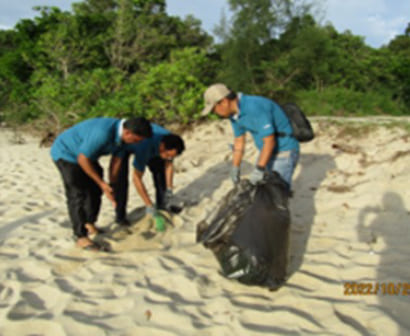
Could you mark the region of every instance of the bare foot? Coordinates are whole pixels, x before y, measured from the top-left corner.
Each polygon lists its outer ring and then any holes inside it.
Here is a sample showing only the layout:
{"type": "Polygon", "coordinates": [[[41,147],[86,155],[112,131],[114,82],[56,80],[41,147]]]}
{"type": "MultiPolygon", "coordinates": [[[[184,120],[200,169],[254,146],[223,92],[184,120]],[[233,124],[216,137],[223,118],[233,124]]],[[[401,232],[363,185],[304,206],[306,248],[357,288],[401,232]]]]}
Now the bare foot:
{"type": "Polygon", "coordinates": [[[78,238],[76,245],[84,250],[92,251],[96,252],[99,251],[106,252],[110,252],[110,246],[105,244],[101,244],[91,240],[87,237],[80,237],[82,238],[78,238]]]}
{"type": "Polygon", "coordinates": [[[93,246],[94,244],[94,242],[87,237],[82,237],[77,239],[76,245],[81,248],[85,248],[89,246],[93,246]]]}
{"type": "Polygon", "coordinates": [[[96,228],[94,224],[88,223],[87,224],[86,222],[85,227],[88,233],[88,235],[94,235],[98,233],[98,229],[96,228]]]}

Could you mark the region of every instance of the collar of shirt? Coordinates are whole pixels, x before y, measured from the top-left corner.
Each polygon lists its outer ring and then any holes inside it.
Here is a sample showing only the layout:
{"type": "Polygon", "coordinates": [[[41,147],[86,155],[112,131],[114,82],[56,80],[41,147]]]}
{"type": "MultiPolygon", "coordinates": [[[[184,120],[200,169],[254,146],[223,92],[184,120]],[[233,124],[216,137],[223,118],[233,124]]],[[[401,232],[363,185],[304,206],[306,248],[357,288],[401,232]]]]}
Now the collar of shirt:
{"type": "Polygon", "coordinates": [[[237,121],[239,119],[241,111],[240,110],[240,104],[242,97],[243,94],[240,91],[238,94],[238,108],[239,112],[231,116],[232,120],[237,121]]]}
{"type": "Polygon", "coordinates": [[[119,145],[121,144],[122,140],[122,138],[124,126],[123,126],[126,120],[127,119],[122,119],[119,124],[118,129],[118,133],[116,139],[116,144],[119,145]]]}

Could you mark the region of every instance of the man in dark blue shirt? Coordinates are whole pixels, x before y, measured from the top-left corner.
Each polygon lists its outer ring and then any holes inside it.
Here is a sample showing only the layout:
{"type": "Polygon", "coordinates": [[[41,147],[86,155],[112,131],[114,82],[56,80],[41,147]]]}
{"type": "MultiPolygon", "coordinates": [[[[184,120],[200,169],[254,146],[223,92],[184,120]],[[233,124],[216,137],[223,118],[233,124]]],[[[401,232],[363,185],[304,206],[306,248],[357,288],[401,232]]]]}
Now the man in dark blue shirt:
{"type": "Polygon", "coordinates": [[[93,118],[79,123],[61,133],[55,140],[51,148],[51,155],[61,174],[64,184],[69,214],[78,246],[84,248],[95,250],[99,249],[98,245],[89,239],[88,235],[98,233],[95,225],[101,205],[101,196],[103,192],[115,206],[115,201],[112,188],[103,179],[103,170],[98,162],[99,156],[110,154],[117,151],[126,143],[135,143],[152,136],[152,131],[149,121],[144,118],[133,118],[126,120],[122,120],[114,118],[93,118]]]}
{"type": "Polygon", "coordinates": [[[240,167],[245,147],[245,133],[250,132],[254,140],[256,147],[261,151],[255,168],[250,175],[250,181],[255,184],[262,180],[264,175],[265,170],[273,170],[279,173],[283,180],[286,181],[290,189],[292,180],[292,176],[299,157],[299,143],[292,135],[292,130],[290,122],[286,115],[279,105],[269,99],[258,96],[246,95],[241,93],[237,94],[228,89],[224,84],[213,84],[204,93],[205,107],[201,115],[207,115],[212,111],[221,117],[230,119],[235,138],[234,144],[233,163],[231,170],[231,178],[235,184],[240,180],[240,167]]]}
{"type": "Polygon", "coordinates": [[[173,159],[184,151],[185,147],[184,141],[181,137],[154,123],[151,123],[153,133],[152,137],[141,142],[124,146],[120,152],[116,154],[113,159],[116,166],[118,160],[121,160],[121,166],[119,169],[119,174],[114,184],[114,188],[115,198],[117,202],[116,213],[116,222],[122,225],[130,224],[126,218],[126,208],[128,188],[128,161],[130,155],[134,155],[133,166],[133,181],[137,191],[146,206],[146,213],[150,215],[155,215],[157,209],[167,209],[171,202],[173,186],[173,159]],[[151,171],[156,192],[156,200],[155,205],[151,200],[142,179],[147,166],[151,171]]]}

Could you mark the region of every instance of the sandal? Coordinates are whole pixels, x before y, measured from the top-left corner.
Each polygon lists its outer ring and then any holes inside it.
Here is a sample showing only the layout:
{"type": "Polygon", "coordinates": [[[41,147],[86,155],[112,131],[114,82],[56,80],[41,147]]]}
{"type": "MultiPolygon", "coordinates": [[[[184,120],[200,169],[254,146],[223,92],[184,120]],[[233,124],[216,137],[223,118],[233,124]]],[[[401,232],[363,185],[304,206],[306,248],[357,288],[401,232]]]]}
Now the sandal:
{"type": "Polygon", "coordinates": [[[83,247],[80,247],[84,250],[89,251],[99,252],[97,251],[104,252],[109,252],[110,250],[108,246],[104,246],[104,245],[94,242],[91,244],[87,245],[83,247]]]}
{"type": "Polygon", "coordinates": [[[107,232],[107,230],[105,229],[100,228],[96,228],[96,232],[97,236],[99,234],[106,234],[107,232]]]}
{"type": "Polygon", "coordinates": [[[171,205],[169,208],[169,212],[176,214],[179,214],[183,209],[182,207],[174,205],[171,205]]]}
{"type": "Polygon", "coordinates": [[[104,229],[95,227],[94,225],[92,228],[92,230],[95,230],[95,232],[91,233],[89,229],[86,226],[87,232],[88,230],[88,235],[95,235],[104,234],[108,232],[104,229]]]}

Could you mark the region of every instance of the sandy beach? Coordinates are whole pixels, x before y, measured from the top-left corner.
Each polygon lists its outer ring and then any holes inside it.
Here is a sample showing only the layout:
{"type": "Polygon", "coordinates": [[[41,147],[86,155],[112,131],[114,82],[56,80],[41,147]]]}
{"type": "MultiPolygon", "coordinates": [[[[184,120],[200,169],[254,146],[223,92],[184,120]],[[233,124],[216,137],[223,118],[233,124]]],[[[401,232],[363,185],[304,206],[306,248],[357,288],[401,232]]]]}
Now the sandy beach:
{"type": "MultiPolygon", "coordinates": [[[[130,335],[188,335],[240,335],[410,335],[410,135],[400,128],[379,127],[351,136],[342,123],[318,120],[313,123],[317,136],[315,140],[301,146],[301,158],[294,177],[294,197],[290,200],[291,216],[291,259],[288,282],[275,293],[263,288],[251,287],[226,279],[219,274],[219,266],[211,251],[196,243],[196,226],[211,213],[232,186],[229,176],[232,133],[229,123],[218,121],[202,124],[183,134],[187,149],[176,161],[175,193],[186,205],[182,212],[172,217],[173,226],[164,233],[156,233],[149,220],[142,216],[142,202],[131,185],[128,209],[133,225],[128,229],[119,228],[114,222],[114,211],[109,201],[104,198],[97,226],[108,229],[108,233],[97,238],[111,245],[111,253],[85,251],[75,247],[66,207],[62,182],[46,148],[39,146],[39,139],[24,135],[18,142],[10,130],[0,128],[0,336],[30,335],[130,335]],[[373,291],[379,286],[378,293],[350,293],[350,283],[372,287],[373,291]]],[[[257,153],[249,136],[242,171],[244,178],[252,170],[257,153]]],[[[149,174],[143,177],[152,196],[154,191],[149,174]]],[[[100,160],[106,172],[108,157],[100,160]]]]}

